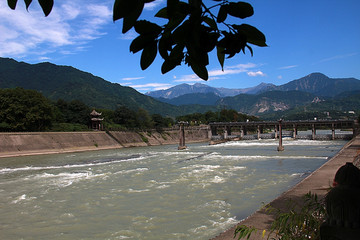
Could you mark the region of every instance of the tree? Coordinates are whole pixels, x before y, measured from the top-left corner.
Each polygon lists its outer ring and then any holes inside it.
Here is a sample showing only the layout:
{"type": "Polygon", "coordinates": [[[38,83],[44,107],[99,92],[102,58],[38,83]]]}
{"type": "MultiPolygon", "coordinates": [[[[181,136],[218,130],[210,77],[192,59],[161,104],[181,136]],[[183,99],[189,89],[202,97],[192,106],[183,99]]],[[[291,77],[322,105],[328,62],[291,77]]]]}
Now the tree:
{"type": "Polygon", "coordinates": [[[40,93],[34,90],[27,90],[20,88],[16,88],[14,89],[0,89],[0,129],[8,131],[39,131],[47,129],[50,127],[53,119],[53,107],[48,99],[47,99],[40,93]]]}
{"type": "MultiPolygon", "coordinates": [[[[123,19],[122,33],[126,33],[133,28],[140,35],[131,42],[130,51],[134,53],[141,51],[140,66],[143,71],[152,64],[158,53],[164,60],[160,71],[165,74],[183,63],[187,64],[193,71],[197,75],[204,80],[208,80],[208,72],[206,67],[209,63],[209,59],[208,54],[216,48],[218,60],[223,70],[225,57],[230,58],[241,52],[245,53],[245,49],[248,49],[253,56],[253,50],[249,44],[256,45],[262,47],[266,46],[266,39],[263,33],[253,26],[246,24],[232,24],[225,22],[229,16],[240,19],[244,19],[253,15],[254,13],[253,7],[248,3],[244,2],[234,2],[226,0],[212,0],[215,4],[211,6],[206,6],[202,0],[189,0],[185,2],[178,0],[167,0],[167,6],[155,14],[155,17],[164,19],[168,22],[161,26],[155,23],[145,20],[138,20],[146,4],[155,0],[115,0],[113,8],[113,22],[123,19]]],[[[44,11],[45,17],[49,15],[52,9],[54,2],[53,0],[37,0],[44,11]]],[[[8,6],[12,9],[16,8],[17,0],[8,0],[8,6]]],[[[27,10],[33,0],[24,0],[27,10]]]]}

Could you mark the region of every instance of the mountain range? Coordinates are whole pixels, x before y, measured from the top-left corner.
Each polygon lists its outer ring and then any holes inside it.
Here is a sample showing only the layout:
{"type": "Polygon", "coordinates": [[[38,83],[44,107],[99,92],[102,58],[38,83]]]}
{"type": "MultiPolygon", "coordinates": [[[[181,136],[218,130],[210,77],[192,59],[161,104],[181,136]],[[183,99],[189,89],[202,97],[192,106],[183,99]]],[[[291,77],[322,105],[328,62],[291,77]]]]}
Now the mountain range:
{"type": "Polygon", "coordinates": [[[156,98],[171,99],[182,96],[187,94],[200,93],[204,93],[206,94],[211,93],[219,97],[235,96],[239,94],[254,94],[265,91],[269,89],[274,89],[275,85],[268,83],[262,83],[257,86],[249,88],[240,89],[218,88],[211,87],[207,85],[199,83],[196,83],[192,85],[186,84],[182,84],[172,87],[168,89],[164,90],[152,91],[144,94],[156,98]]]}
{"type": "Polygon", "coordinates": [[[356,90],[360,90],[360,80],[353,78],[330,78],[321,73],[313,73],[306,76],[279,86],[269,83],[263,83],[251,88],[237,89],[219,88],[211,87],[207,85],[199,83],[193,85],[185,84],[181,84],[170,88],[166,90],[161,90],[144,93],[147,95],[155,98],[166,99],[171,99],[179,97],[186,94],[201,93],[212,93],[217,96],[224,97],[235,96],[241,94],[257,94],[269,91],[299,91],[311,93],[315,95],[326,97],[333,97],[343,92],[356,90]]]}
{"type": "Polygon", "coordinates": [[[107,109],[115,109],[121,105],[133,109],[143,108],[152,114],[156,113],[173,117],[198,112],[203,113],[210,110],[215,111],[226,108],[249,114],[261,116],[269,115],[278,118],[280,114],[297,109],[301,111],[308,109],[323,111],[329,110],[346,111],[360,110],[360,80],[353,78],[330,78],[320,73],[313,73],[301,78],[279,86],[267,83],[263,83],[252,88],[240,89],[215,88],[199,83],[194,85],[182,84],[166,90],[151,92],[146,95],[139,93],[135,89],[110,82],[86,72],[81,71],[69,66],[61,66],[46,62],[37,64],[30,64],[7,58],[0,58],[0,88],[10,88],[21,87],[27,89],[33,89],[38,91],[48,98],[55,101],[61,99],[68,101],[77,99],[92,107],[107,109]]]}

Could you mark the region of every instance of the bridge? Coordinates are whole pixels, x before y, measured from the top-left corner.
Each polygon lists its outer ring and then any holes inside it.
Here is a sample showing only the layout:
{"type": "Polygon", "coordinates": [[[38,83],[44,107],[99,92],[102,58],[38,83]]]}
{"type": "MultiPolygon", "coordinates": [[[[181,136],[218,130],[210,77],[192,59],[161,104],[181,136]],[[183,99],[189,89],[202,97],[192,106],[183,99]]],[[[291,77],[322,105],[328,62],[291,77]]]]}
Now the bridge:
{"type": "Polygon", "coordinates": [[[209,124],[210,129],[209,132],[209,137],[211,140],[250,139],[279,138],[281,135],[291,137],[295,139],[299,138],[316,139],[342,139],[351,138],[356,135],[359,127],[358,120],[308,120],[286,121],[280,120],[278,121],[270,121],[248,122],[214,122],[209,124]],[[323,129],[332,130],[332,134],[327,136],[321,135],[317,135],[315,131],[319,129],[323,129]],[[353,134],[335,134],[336,129],[352,129],[353,134]],[[303,130],[311,129],[311,135],[302,136],[298,135],[298,129],[303,130]],[[248,131],[255,134],[248,135],[248,131]]]}

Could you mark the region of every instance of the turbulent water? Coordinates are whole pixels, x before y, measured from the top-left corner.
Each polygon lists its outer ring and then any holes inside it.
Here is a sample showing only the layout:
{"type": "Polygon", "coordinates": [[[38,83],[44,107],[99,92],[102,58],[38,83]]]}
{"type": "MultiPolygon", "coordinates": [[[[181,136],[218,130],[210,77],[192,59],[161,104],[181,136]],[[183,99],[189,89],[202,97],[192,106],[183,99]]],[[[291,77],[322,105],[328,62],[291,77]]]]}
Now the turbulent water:
{"type": "Polygon", "coordinates": [[[337,153],[345,143],[344,141],[328,141],[284,140],[285,152],[276,152],[277,143],[274,139],[234,142],[211,146],[204,144],[188,144],[188,150],[178,151],[175,145],[76,153],[0,159],[0,239],[208,239],[225,230],[257,209],[294,185],[337,153]]]}

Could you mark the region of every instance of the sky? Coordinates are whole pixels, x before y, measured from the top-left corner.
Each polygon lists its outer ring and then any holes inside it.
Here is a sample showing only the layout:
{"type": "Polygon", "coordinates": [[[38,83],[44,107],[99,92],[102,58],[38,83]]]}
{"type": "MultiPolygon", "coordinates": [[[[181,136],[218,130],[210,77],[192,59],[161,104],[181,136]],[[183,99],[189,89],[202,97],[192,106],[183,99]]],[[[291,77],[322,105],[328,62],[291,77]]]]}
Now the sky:
{"type": "MultiPolygon", "coordinates": [[[[209,74],[209,80],[205,81],[198,78],[187,65],[182,65],[165,74],[161,74],[162,59],[158,54],[153,64],[143,72],[140,67],[140,53],[130,53],[129,48],[131,41],[138,35],[132,30],[126,34],[121,34],[122,20],[112,22],[112,9],[114,0],[56,0],[52,11],[48,17],[44,17],[37,1],[33,1],[27,12],[23,1],[19,0],[15,11],[7,7],[7,1],[0,1],[0,57],[5,57],[33,64],[44,62],[49,62],[59,65],[71,66],[100,77],[108,81],[133,88],[142,93],[168,88],[183,83],[202,83],[213,87],[238,88],[253,87],[263,82],[280,85],[315,72],[320,72],[332,78],[343,78],[352,77],[360,79],[360,0],[260,0],[246,1],[254,7],[254,16],[241,20],[230,18],[231,23],[241,24],[245,23],[254,26],[265,34],[268,47],[253,46],[254,56],[247,52],[225,60],[224,72],[222,71],[215,52],[210,54],[210,63],[207,67],[209,74]]],[[[140,18],[155,21],[154,14],[166,5],[166,0],[157,0],[147,4],[140,18]]],[[[208,6],[214,5],[216,1],[204,0],[208,6]]],[[[166,22],[156,20],[160,25],[166,22]]]]}

